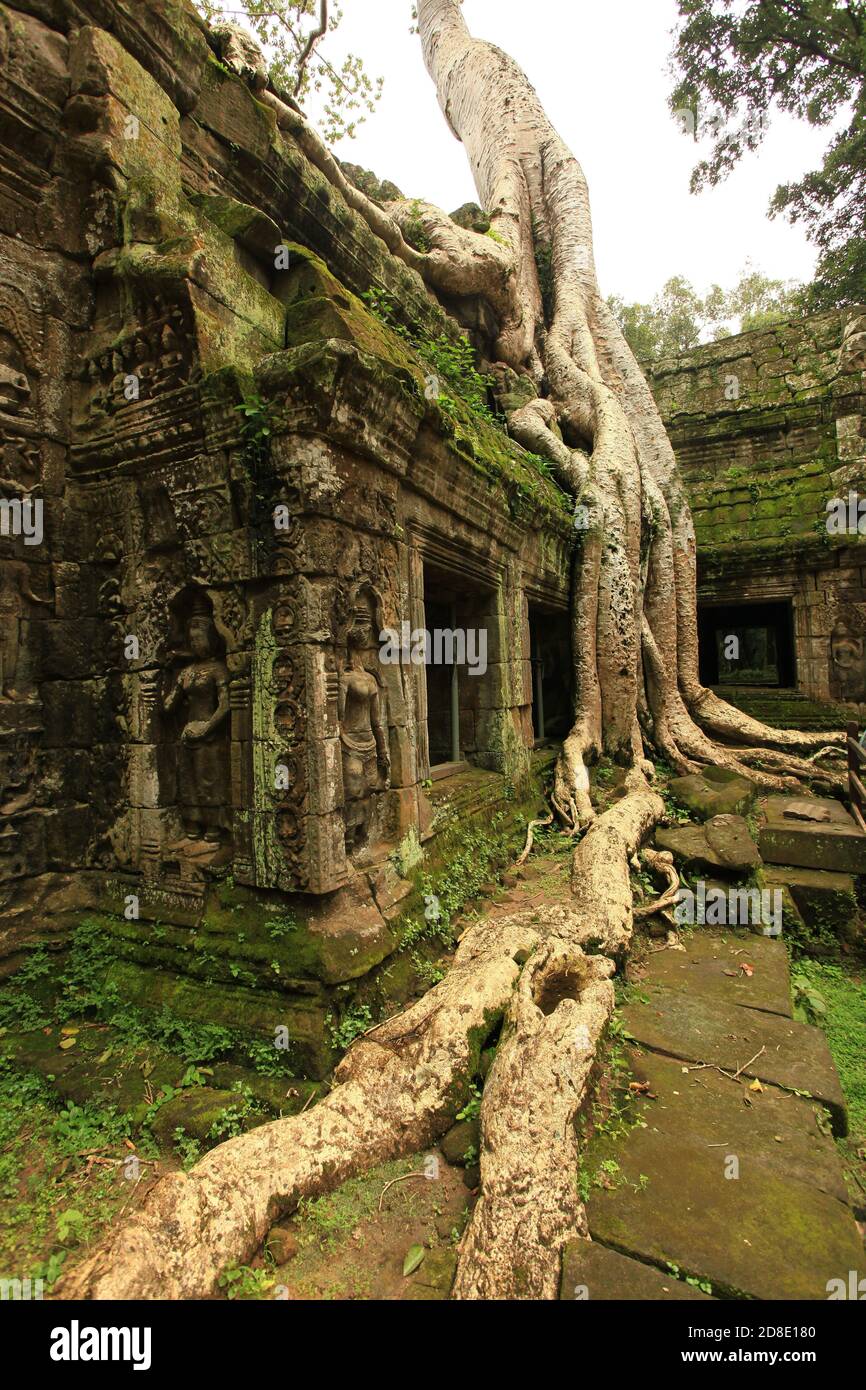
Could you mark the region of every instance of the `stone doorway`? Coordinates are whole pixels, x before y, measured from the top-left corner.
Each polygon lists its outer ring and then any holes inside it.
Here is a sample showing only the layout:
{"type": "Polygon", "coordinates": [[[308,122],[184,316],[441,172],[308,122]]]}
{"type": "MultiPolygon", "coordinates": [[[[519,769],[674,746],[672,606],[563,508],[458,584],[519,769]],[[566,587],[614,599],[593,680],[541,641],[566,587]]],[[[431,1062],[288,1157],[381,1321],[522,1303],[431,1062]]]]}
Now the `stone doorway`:
{"type": "Polygon", "coordinates": [[[573,702],[573,674],[570,644],[570,623],[567,613],[546,611],[531,605],[529,609],[530,649],[532,672],[532,724],[535,743],[543,743],[546,739],[561,740],[568,734],[572,722],[573,702]]]}
{"type": "Polygon", "coordinates": [[[792,600],[738,604],[698,604],[698,617],[700,678],[708,686],[743,686],[794,689],[797,680],[792,600]]]}

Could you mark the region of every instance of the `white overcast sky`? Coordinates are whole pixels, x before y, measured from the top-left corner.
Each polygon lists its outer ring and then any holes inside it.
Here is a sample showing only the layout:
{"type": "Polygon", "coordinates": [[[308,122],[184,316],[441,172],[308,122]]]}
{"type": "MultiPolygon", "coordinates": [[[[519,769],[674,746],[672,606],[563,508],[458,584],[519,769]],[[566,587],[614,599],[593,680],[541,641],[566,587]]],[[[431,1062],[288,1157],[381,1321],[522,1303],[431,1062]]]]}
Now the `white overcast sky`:
{"type": "MultiPolygon", "coordinates": [[[[769,221],[766,210],[776,186],[817,165],[829,135],[783,116],[775,116],[761,152],[747,157],[725,184],[696,196],[688,192],[689,175],[700,148],[682,134],[665,103],[671,85],[666,69],[677,11],[675,0],[465,0],[464,13],[473,32],[498,44],[518,60],[537,89],[551,119],[583,165],[591,190],[597,263],[602,292],[648,301],[670,275],[683,274],[702,292],[714,282],[730,288],[747,262],[776,279],[809,279],[815,256],[802,231],[780,218],[769,221]]],[[[476,196],[463,151],[446,126],[422,60],[418,36],[410,33],[410,0],[344,0],[342,29],[328,41],[332,59],[346,49],[363,55],[370,73],[385,77],[384,95],[375,115],[334,152],[394,181],[407,196],[420,196],[450,211],[476,196]]]]}

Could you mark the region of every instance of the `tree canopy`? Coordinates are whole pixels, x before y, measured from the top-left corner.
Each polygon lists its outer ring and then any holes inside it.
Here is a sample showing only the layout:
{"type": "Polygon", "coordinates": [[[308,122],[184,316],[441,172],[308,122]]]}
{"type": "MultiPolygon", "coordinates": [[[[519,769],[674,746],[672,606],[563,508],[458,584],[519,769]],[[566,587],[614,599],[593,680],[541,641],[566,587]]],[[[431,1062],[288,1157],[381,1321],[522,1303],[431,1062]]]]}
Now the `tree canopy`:
{"type": "Polygon", "coordinates": [[[804,307],[814,310],[863,299],[866,294],[866,0],[684,0],[678,0],[680,19],[676,30],[672,62],[675,84],[669,103],[675,113],[693,115],[683,123],[694,135],[709,134],[715,139],[711,153],[697,163],[692,176],[693,191],[720,182],[748,151],[756,150],[766,135],[772,109],[793,114],[813,126],[829,128],[831,136],[821,167],[777,188],[770,205],[770,215],[785,214],[793,223],[802,223],[820,253],[814,282],[805,294],[804,307]]]}
{"type": "Polygon", "coordinates": [[[351,137],[375,107],[381,95],[383,79],[369,77],[362,58],[348,53],[336,66],[322,51],[323,44],[340,26],[344,10],[326,0],[246,0],[239,6],[224,5],[214,0],[195,0],[196,7],[210,24],[243,20],[265,49],[270,63],[270,75],[275,88],[285,91],[301,104],[307,99],[318,98],[317,120],[326,141],[333,143],[343,137],[351,137]]]}
{"type": "Polygon", "coordinates": [[[683,276],[672,276],[650,303],[627,303],[619,296],[609,296],[608,303],[630,347],[638,360],[647,361],[688,351],[702,341],[719,338],[781,321],[802,311],[804,291],[797,285],[767,277],[748,264],[736,285],[727,292],[716,284],[702,297],[683,276]]]}

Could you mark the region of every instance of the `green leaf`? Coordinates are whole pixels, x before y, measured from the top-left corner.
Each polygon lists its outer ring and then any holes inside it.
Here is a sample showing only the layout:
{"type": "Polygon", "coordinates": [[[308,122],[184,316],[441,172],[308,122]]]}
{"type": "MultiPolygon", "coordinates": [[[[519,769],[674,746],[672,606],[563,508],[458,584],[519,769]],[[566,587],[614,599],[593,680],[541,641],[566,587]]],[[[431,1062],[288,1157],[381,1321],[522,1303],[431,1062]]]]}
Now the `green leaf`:
{"type": "Polygon", "coordinates": [[[414,1244],[408,1251],[405,1257],[403,1265],[403,1276],[407,1277],[413,1273],[419,1268],[425,1257],[426,1251],[422,1245],[414,1244]]]}

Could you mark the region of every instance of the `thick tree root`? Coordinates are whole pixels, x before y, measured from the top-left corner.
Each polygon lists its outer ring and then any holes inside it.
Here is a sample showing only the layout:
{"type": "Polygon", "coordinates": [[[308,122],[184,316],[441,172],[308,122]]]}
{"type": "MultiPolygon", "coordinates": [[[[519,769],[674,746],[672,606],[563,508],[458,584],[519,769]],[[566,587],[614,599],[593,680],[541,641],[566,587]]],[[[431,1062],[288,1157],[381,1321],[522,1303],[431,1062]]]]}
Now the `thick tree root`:
{"type": "Polygon", "coordinates": [[[485,1085],[482,1109],[481,1196],[462,1242],[453,1294],[458,1299],[551,1299],[557,1296],[562,1245],[588,1230],[577,1188],[578,1144],[575,1122],[597,1046],[614,1006],[613,963],[557,941],[543,945],[525,968],[508,1012],[496,1058],[485,1085]]]}
{"type": "Polygon", "coordinates": [[[642,858],[648,867],[666,880],[668,886],[658,899],[635,906],[633,913],[635,920],[640,919],[664,912],[675,903],[680,885],[680,877],[674,865],[673,856],[669,851],[660,851],[647,848],[642,852],[642,858]]]}
{"type": "Polygon", "coordinates": [[[353,1047],[336,1070],[334,1090],[305,1114],[264,1125],[216,1147],[187,1173],[163,1177],[137,1211],[62,1284],[63,1298],[194,1299],[216,1293],[220,1274],[229,1264],[246,1262],[260,1246],[272,1223],[302,1199],[328,1192],[350,1176],[375,1164],[418,1151],[438,1140],[467,1096],[468,1083],[478,1064],[478,1050],[508,1006],[523,963],[542,940],[527,914],[491,924],[481,923],[464,933],[448,976],[417,1003],[353,1047]]]}
{"type": "Polygon", "coordinates": [[[376,1163],[418,1151],[438,1140],[464,1101],[482,1043],[504,1016],[504,1030],[482,1105],[482,1197],[461,1248],[456,1297],[551,1297],[558,1278],[561,1245],[586,1228],[576,1192],[577,1144],[574,1127],[595,1050],[613,1006],[612,960],[583,952],[584,944],[622,954],[630,937],[632,912],[627,863],[664,808],[635,773],[632,791],[597,819],[575,852],[576,898],[544,912],[530,911],[474,925],[463,935],[447,978],[414,1005],[354,1045],[337,1068],[333,1092],[303,1115],[267,1124],[217,1147],[187,1173],[162,1178],[144,1203],[59,1289],[66,1298],[179,1299],[212,1295],[226,1266],[249,1261],[278,1217],[376,1163]]]}

